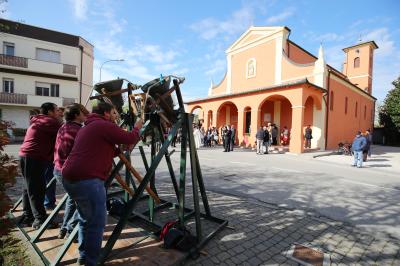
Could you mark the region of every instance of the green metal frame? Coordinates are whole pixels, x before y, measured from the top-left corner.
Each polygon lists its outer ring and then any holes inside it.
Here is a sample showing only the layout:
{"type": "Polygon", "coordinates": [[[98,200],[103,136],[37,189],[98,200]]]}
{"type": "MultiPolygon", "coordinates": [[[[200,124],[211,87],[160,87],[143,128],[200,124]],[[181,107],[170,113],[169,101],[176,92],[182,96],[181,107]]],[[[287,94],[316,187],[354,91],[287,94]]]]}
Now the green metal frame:
{"type": "MultiPolygon", "coordinates": [[[[135,192],[132,198],[125,190],[114,191],[106,194],[109,197],[123,193],[127,203],[123,213],[120,217],[116,217],[118,222],[101,253],[97,264],[103,265],[109,256],[116,242],[119,238],[123,229],[135,219],[139,219],[161,230],[163,225],[153,221],[157,211],[165,208],[169,208],[173,207],[178,209],[178,220],[181,226],[185,226],[185,222],[194,216],[196,234],[198,242],[196,246],[189,251],[185,255],[178,263],[179,264],[196,254],[208,241],[228,224],[228,221],[212,216],[209,205],[206,193],[199,161],[198,155],[196,150],[192,127],[193,115],[184,112],[184,106],[178,80],[174,79],[173,83],[180,107],[177,120],[166,138],[165,139],[161,127],[153,128],[153,134],[151,146],[151,163],[149,166],[143,147],[139,146],[139,150],[147,173],[137,187],[130,172],[125,166],[125,180],[127,184],[132,186],[135,192]],[[143,195],[144,190],[150,182],[151,189],[157,194],[155,180],[155,172],[163,157],[165,158],[178,204],[160,199],[162,203],[156,206],[154,201],[149,195],[143,195]],[[182,129],[179,182],[179,187],[171,161],[168,149],[179,128],[182,129]],[[194,210],[185,207],[186,164],[188,148],[191,171],[193,196],[194,210]],[[206,236],[202,235],[201,218],[214,222],[218,224],[217,228],[206,236]],[[141,213],[134,211],[135,208],[140,200],[148,200],[148,209],[141,213]],[[159,133],[162,145],[157,154],[155,146],[156,142],[154,136],[159,133]],[[205,213],[201,212],[199,201],[201,197],[205,213]]],[[[39,249],[36,244],[51,222],[57,215],[66,202],[68,195],[66,194],[46,220],[36,234],[31,239],[25,230],[21,228],[20,229],[32,245],[43,261],[45,265],[58,265],[72,243],[78,232],[78,226],[75,226],[73,231],[58,252],[54,261],[50,262],[39,249]]],[[[104,184],[108,188],[116,175],[124,166],[123,162],[119,161],[114,167],[109,177],[104,184]]],[[[131,130],[133,124],[131,114],[126,120],[122,121],[121,125],[128,125],[128,129],[131,130]]],[[[10,213],[11,216],[22,200],[22,197],[13,207],[10,213]]],[[[148,235],[141,239],[129,246],[139,243],[150,236],[148,235]]],[[[125,155],[130,162],[130,152],[126,152],[125,155]]],[[[51,182],[55,182],[54,178],[51,182]]]]}

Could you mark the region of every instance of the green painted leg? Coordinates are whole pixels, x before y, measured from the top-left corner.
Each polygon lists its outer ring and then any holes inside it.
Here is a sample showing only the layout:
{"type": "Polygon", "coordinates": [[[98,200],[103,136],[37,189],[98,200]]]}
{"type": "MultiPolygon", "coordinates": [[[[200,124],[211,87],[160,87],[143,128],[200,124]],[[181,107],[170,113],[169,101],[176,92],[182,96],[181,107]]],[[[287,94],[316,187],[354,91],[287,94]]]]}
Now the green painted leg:
{"type": "Polygon", "coordinates": [[[32,244],[33,243],[37,242],[48,226],[54,219],[56,217],[60,210],[66,202],[68,195],[66,192],[65,194],[61,200],[56,207],[41,226],[37,233],[36,234],[31,240],[32,244]]]}
{"type": "Polygon", "coordinates": [[[187,114],[183,114],[182,134],[181,145],[180,169],[179,191],[179,208],[178,213],[179,221],[181,226],[184,227],[185,223],[184,215],[185,197],[185,190],[186,168],[186,164],[187,142],[187,134],[188,130],[187,125],[187,114]]]}
{"type": "Polygon", "coordinates": [[[51,265],[52,266],[58,265],[71,245],[78,232],[79,225],[76,225],[66,241],[65,241],[63,245],[60,249],[51,265]]]}
{"type": "Polygon", "coordinates": [[[198,172],[196,160],[196,153],[195,155],[196,150],[194,138],[193,134],[192,121],[192,115],[188,115],[187,120],[188,132],[189,146],[191,166],[192,185],[193,193],[193,199],[195,214],[196,227],[196,231],[197,241],[200,242],[202,238],[202,232],[200,214],[201,212],[199,204],[198,187],[198,172]]]}
{"type": "MultiPolygon", "coordinates": [[[[108,240],[106,244],[99,257],[98,264],[103,265],[107,257],[110,253],[115,243],[118,239],[130,216],[145,188],[148,184],[152,175],[154,175],[155,170],[159,164],[163,156],[167,150],[172,140],[172,137],[168,136],[165,144],[161,149],[159,153],[155,158],[153,162],[148,171],[139,185],[135,194],[132,198],[127,204],[123,213],[118,223],[114,229],[112,234],[108,240]]],[[[182,119],[179,119],[172,129],[173,134],[175,134],[178,128],[182,124],[182,119]]]]}

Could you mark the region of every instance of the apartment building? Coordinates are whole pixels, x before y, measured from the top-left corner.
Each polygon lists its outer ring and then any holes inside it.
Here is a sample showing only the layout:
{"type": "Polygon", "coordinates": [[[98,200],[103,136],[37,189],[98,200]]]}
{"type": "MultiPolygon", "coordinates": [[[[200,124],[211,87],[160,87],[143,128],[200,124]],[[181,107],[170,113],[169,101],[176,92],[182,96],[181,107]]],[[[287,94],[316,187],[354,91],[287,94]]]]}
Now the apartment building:
{"type": "Polygon", "coordinates": [[[1,83],[0,102],[0,119],[14,122],[16,128],[27,128],[32,110],[38,108],[43,102],[52,102],[62,107],[72,103],[85,102],[91,90],[93,81],[93,45],[86,41],[82,37],[33,26],[0,18],[0,44],[2,49],[0,55],[0,79],[1,83]]]}

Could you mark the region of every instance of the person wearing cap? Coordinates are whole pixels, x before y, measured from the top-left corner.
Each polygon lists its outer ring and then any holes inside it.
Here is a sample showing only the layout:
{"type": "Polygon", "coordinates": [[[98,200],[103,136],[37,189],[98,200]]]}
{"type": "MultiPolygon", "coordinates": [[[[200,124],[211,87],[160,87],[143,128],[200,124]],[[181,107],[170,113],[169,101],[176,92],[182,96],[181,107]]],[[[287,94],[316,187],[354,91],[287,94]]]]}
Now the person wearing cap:
{"type": "Polygon", "coordinates": [[[360,168],[362,167],[363,155],[363,149],[366,147],[367,143],[366,139],[362,135],[360,131],[358,131],[355,138],[354,139],[351,147],[354,154],[354,161],[352,165],[353,167],[358,166],[356,167],[360,168]]]}

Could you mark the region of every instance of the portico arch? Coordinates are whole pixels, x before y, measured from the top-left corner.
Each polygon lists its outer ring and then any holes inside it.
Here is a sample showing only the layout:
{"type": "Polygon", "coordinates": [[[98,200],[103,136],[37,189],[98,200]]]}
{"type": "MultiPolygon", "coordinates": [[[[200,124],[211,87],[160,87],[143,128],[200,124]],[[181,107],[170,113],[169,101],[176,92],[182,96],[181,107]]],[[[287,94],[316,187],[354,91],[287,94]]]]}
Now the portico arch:
{"type": "Polygon", "coordinates": [[[322,104],[319,98],[312,94],[304,97],[304,112],[303,133],[308,125],[311,125],[312,133],[311,148],[320,148],[324,146],[324,141],[323,143],[324,136],[323,131],[324,133],[324,114],[322,108],[322,104]]]}
{"type": "MultiPolygon", "coordinates": [[[[285,126],[290,130],[292,127],[292,104],[290,100],[284,96],[279,94],[275,94],[267,97],[260,103],[259,108],[259,113],[258,126],[265,126],[269,123],[274,124],[278,127],[278,132],[281,132],[285,126]]],[[[278,133],[278,145],[279,143],[279,135],[278,133]]]]}
{"type": "Polygon", "coordinates": [[[200,124],[203,126],[204,126],[204,111],[202,107],[203,106],[197,105],[192,108],[190,113],[194,115],[194,118],[193,123],[200,124]]]}
{"type": "MultiPolygon", "coordinates": [[[[223,126],[227,125],[231,126],[232,124],[237,130],[238,126],[238,109],[236,105],[232,102],[230,101],[226,101],[219,106],[217,113],[217,119],[216,124],[218,129],[219,129],[223,126]]],[[[236,134],[236,139],[238,138],[238,134],[236,134]]]]}

